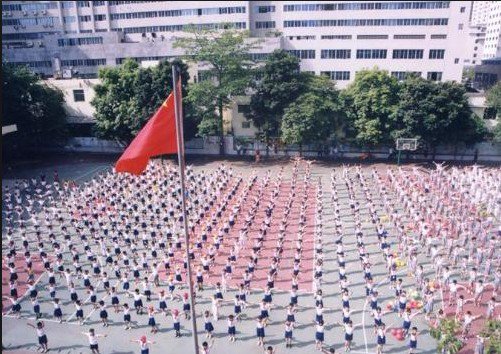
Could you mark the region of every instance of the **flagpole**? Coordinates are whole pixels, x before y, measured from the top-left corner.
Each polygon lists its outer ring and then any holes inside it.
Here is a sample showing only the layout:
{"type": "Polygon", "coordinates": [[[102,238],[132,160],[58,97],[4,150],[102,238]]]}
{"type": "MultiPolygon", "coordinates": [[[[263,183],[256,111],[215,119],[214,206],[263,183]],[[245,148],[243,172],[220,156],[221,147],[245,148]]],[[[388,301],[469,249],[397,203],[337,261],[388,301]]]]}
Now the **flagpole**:
{"type": "Polygon", "coordinates": [[[199,354],[199,350],[197,330],[195,304],[195,298],[193,288],[191,262],[189,252],[189,236],[188,223],[186,211],[185,188],[185,159],[184,148],[182,103],[177,91],[177,82],[181,80],[181,77],[175,65],[173,65],[172,68],[173,84],[174,102],[176,126],[178,153],[179,171],[181,187],[183,221],[184,230],[186,257],[188,276],[188,281],[190,297],[190,302],[193,338],[193,342],[195,354],[199,354]]]}

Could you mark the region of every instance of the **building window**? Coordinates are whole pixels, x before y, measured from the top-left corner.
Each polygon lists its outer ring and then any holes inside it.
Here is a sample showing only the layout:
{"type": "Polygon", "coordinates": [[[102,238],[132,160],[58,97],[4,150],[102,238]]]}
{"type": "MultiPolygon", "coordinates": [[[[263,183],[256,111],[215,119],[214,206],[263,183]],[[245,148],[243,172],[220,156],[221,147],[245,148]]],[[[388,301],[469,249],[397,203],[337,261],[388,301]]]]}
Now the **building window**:
{"type": "Polygon", "coordinates": [[[348,71],[323,71],[319,74],[328,76],[331,80],[341,81],[345,81],[350,80],[350,72],[348,71]]]}
{"type": "Polygon", "coordinates": [[[258,13],[264,13],[275,12],[275,6],[256,6],[255,8],[255,12],[258,13]]]}
{"type": "Polygon", "coordinates": [[[443,59],[445,54],[445,50],[441,49],[430,49],[429,54],[429,59],[443,59]]]}
{"type": "Polygon", "coordinates": [[[445,34],[433,34],[429,37],[432,39],[446,39],[447,37],[447,35],[445,34]]]}
{"type": "Polygon", "coordinates": [[[82,89],[75,89],[77,90],[73,90],[74,103],[75,102],[84,102],[85,100],[84,90],[82,89]]]}
{"type": "Polygon", "coordinates": [[[75,59],[61,60],[61,65],[64,66],[69,67],[74,66],[72,67],[81,66],[105,66],[106,64],[106,59],[104,58],[102,59],[75,59]]]}
{"type": "Polygon", "coordinates": [[[393,38],[396,39],[425,39],[426,36],[424,34],[422,35],[416,35],[410,34],[408,35],[394,35],[393,38]]]}
{"type": "Polygon", "coordinates": [[[241,125],[243,129],[248,129],[252,126],[249,125],[251,125],[249,121],[243,121],[241,125]]]}
{"type": "Polygon", "coordinates": [[[357,39],[367,40],[376,39],[388,39],[389,36],[387,35],[357,35],[357,39]]]}
{"type": "Polygon", "coordinates": [[[427,79],[433,81],[441,81],[442,77],[442,72],[428,72],[427,75],[427,79]]]}
{"type": "Polygon", "coordinates": [[[392,73],[391,71],[391,76],[395,77],[397,80],[402,81],[409,77],[410,76],[419,77],[421,76],[421,72],[417,72],[411,71],[412,72],[400,71],[393,71],[392,73]]]}
{"type": "Polygon", "coordinates": [[[94,21],[105,21],[106,19],[106,14],[97,14],[99,15],[94,15],[94,21]]]}
{"type": "Polygon", "coordinates": [[[99,44],[103,44],[103,37],[85,37],[81,38],[72,38],[58,39],[58,46],[62,47],[67,46],[89,45],[99,44]]]}
{"type": "Polygon", "coordinates": [[[64,16],[63,19],[64,24],[74,23],[76,21],[76,17],[74,16],[64,16]]]}
{"type": "Polygon", "coordinates": [[[396,50],[393,50],[393,59],[422,59],[424,50],[420,49],[400,49],[396,50]]]}
{"type": "Polygon", "coordinates": [[[448,18],[422,18],[400,19],[367,19],[341,19],[319,20],[287,20],[283,22],[283,27],[287,28],[298,27],[345,27],[358,26],[356,27],[373,26],[448,26],[448,18]]]}
{"type": "Polygon", "coordinates": [[[463,30],[464,25],[461,23],[459,24],[458,25],[458,30],[463,30]]]}
{"type": "Polygon", "coordinates": [[[94,7],[103,6],[105,5],[106,1],[92,1],[92,4],[94,7]]]}
{"type": "Polygon", "coordinates": [[[300,59],[315,59],[315,50],[288,50],[287,52],[299,58],[300,59]]]}
{"type": "Polygon", "coordinates": [[[351,50],[349,49],[324,49],[322,50],[321,51],[321,59],[350,59],[351,57],[351,50]]]}
{"type": "Polygon", "coordinates": [[[237,108],[238,109],[238,113],[249,113],[250,111],[250,105],[244,105],[239,104],[237,108]]]}
{"type": "Polygon", "coordinates": [[[256,21],[255,24],[255,28],[258,29],[264,29],[275,28],[275,21],[256,21]]]}
{"type": "Polygon", "coordinates": [[[352,35],[323,35],[322,34],[321,39],[331,39],[346,40],[350,40],[352,39],[352,35]]]}
{"type": "Polygon", "coordinates": [[[90,1],[77,1],[77,7],[90,7],[90,1]]]}
{"type": "Polygon", "coordinates": [[[356,58],[359,59],[385,59],[387,56],[387,50],[385,49],[358,49],[356,54],[356,58]]]}
{"type": "Polygon", "coordinates": [[[90,22],[91,20],[91,16],[89,15],[85,15],[83,16],[79,16],[80,23],[81,22],[90,22]]]}
{"type": "Polygon", "coordinates": [[[457,64],[459,63],[459,58],[455,58],[454,63],[457,64]]]}
{"type": "Polygon", "coordinates": [[[466,9],[466,7],[461,7],[460,10],[461,13],[464,13],[466,9]]]}

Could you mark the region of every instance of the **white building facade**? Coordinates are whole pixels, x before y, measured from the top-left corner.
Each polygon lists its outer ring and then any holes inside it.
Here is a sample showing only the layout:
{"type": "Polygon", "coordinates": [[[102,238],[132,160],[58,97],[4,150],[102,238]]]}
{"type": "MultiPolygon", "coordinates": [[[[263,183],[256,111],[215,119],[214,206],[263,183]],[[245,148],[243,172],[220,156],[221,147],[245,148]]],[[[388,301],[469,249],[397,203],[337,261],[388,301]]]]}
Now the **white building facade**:
{"type": "Polygon", "coordinates": [[[181,50],[173,48],[174,37],[179,35],[186,26],[193,24],[202,28],[223,28],[227,26],[250,31],[252,37],[266,37],[261,48],[253,54],[260,60],[273,50],[282,48],[301,58],[301,70],[328,75],[342,88],[354,80],[356,72],[365,68],[380,67],[402,80],[409,72],[418,73],[425,78],[441,81],[452,80],[460,82],[464,61],[471,58],[471,51],[467,50],[472,1],[303,1],[299,2],[285,1],[55,1],[25,2],[3,1],[2,6],[2,41],[4,58],[13,63],[26,64],[43,75],[61,77],[68,72],[81,77],[95,77],[99,67],[119,65],[125,58],[132,57],[139,61],[163,60],[182,55],[181,50]]]}

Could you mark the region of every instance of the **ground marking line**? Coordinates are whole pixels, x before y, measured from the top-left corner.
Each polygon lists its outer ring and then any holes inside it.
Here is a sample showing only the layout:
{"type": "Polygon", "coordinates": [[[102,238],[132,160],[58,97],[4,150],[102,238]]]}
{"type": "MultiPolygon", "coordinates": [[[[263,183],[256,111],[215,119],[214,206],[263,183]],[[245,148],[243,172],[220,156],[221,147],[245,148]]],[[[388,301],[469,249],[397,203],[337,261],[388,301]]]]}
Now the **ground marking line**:
{"type": "MultiPolygon", "coordinates": [[[[36,280],[34,284],[36,286],[40,282],[42,278],[46,273],[46,271],[44,271],[36,280]]],[[[25,292],[18,300],[19,305],[27,295],[28,293],[28,289],[27,288],[25,292]]],[[[5,316],[3,315],[9,315],[12,311],[12,306],[10,310],[4,314],[1,315],[5,316]]]]}
{"type": "MultiPolygon", "coordinates": [[[[3,315],[3,317],[26,320],[40,321],[44,321],[51,322],[61,324],[60,322],[59,320],[54,320],[49,318],[45,318],[27,317],[28,318],[22,317],[18,318],[18,317],[13,315],[9,315],[5,314],[7,315],[3,315]]],[[[69,323],[71,322],[62,321],[64,322],[62,324],[66,324],[65,323],[73,325],[77,325],[77,324],[73,322],[69,323]]]]}
{"type": "MultiPolygon", "coordinates": [[[[75,310],[71,316],[66,320],[68,322],[75,316],[77,311],[75,310]]],[[[87,299],[82,303],[82,307],[84,305],[88,302],[92,295],[89,295],[87,299]]],[[[101,281],[99,281],[96,285],[96,289],[101,283],[101,281]]]]}
{"type": "MultiPolygon", "coordinates": [[[[88,315],[83,321],[82,324],[86,324],[85,323],[90,317],[94,312],[97,309],[95,308],[94,307],[88,315]]],[[[103,300],[103,301],[107,298],[109,294],[105,295],[101,300],[103,300]]]]}

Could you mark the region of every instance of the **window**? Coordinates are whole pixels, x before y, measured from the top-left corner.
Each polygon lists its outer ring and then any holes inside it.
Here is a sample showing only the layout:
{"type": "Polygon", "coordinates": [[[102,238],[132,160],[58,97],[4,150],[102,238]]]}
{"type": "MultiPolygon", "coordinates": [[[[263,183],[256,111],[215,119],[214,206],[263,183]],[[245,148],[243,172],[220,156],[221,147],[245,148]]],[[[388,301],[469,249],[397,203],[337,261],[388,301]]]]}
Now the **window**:
{"type": "Polygon", "coordinates": [[[424,35],[415,35],[409,34],[411,35],[394,35],[393,38],[396,39],[425,39],[426,36],[424,35]]]}
{"type": "Polygon", "coordinates": [[[243,129],[249,129],[250,127],[250,121],[243,121],[241,125],[243,129]]]}
{"type": "Polygon", "coordinates": [[[77,1],[77,7],[90,7],[90,1],[77,1]]]}
{"type": "Polygon", "coordinates": [[[374,39],[387,39],[390,37],[387,35],[357,35],[357,39],[363,39],[367,40],[374,39]]]}
{"type": "Polygon", "coordinates": [[[341,81],[345,81],[350,80],[350,72],[348,71],[323,71],[319,74],[328,76],[331,80],[341,81]]]}
{"type": "Polygon", "coordinates": [[[97,14],[99,15],[94,15],[94,21],[105,21],[106,19],[106,14],[97,14]]]}
{"type": "Polygon", "coordinates": [[[74,38],[58,39],[58,46],[62,47],[67,46],[88,45],[99,44],[103,44],[103,37],[85,37],[81,38],[74,38]]]}
{"type": "Polygon", "coordinates": [[[424,50],[420,49],[401,49],[397,50],[393,50],[393,59],[422,59],[424,50]]]}
{"type": "Polygon", "coordinates": [[[256,21],[255,24],[255,28],[258,29],[264,29],[275,28],[275,21],[256,21]]]}
{"type": "Polygon", "coordinates": [[[461,13],[464,13],[466,9],[466,7],[461,7],[460,10],[461,13]]]}
{"type": "Polygon", "coordinates": [[[79,16],[80,23],[81,22],[90,22],[91,20],[91,16],[89,15],[85,15],[83,16],[79,16]]]}
{"type": "Polygon", "coordinates": [[[391,71],[391,76],[395,77],[396,79],[400,81],[404,80],[410,76],[420,77],[421,76],[421,72],[417,72],[411,71],[412,72],[400,71],[393,71],[392,73],[391,71]]]}
{"type": "Polygon", "coordinates": [[[356,58],[359,59],[385,59],[387,56],[387,50],[383,49],[358,49],[357,51],[356,58]]]}
{"type": "Polygon", "coordinates": [[[264,13],[275,12],[275,6],[256,6],[255,8],[255,12],[258,13],[264,13]]]}
{"type": "Polygon", "coordinates": [[[352,39],[352,35],[323,35],[322,34],[321,39],[331,39],[346,40],[350,40],[352,39]]]}
{"type": "Polygon", "coordinates": [[[428,72],[427,75],[427,79],[433,81],[441,81],[442,77],[442,72],[428,72]]]}
{"type": "Polygon", "coordinates": [[[102,6],[104,6],[106,2],[104,1],[92,1],[92,5],[95,7],[102,6]]]}
{"type": "Polygon", "coordinates": [[[497,110],[495,108],[491,107],[487,107],[484,112],[483,119],[491,120],[496,119],[497,114],[497,110]]]}
{"type": "Polygon", "coordinates": [[[307,35],[303,36],[288,36],[287,38],[290,40],[315,40],[316,38],[316,36],[310,35],[307,35]]]}
{"type": "Polygon", "coordinates": [[[84,102],[85,100],[84,90],[82,89],[76,89],[78,90],[73,90],[74,103],[75,102],[84,102]]]}
{"type": "Polygon", "coordinates": [[[239,104],[237,108],[238,109],[238,113],[249,113],[250,111],[250,105],[244,105],[239,104]]]}
{"type": "Polygon", "coordinates": [[[454,63],[457,64],[459,63],[459,58],[455,58],[454,63]]]}
{"type": "Polygon", "coordinates": [[[461,23],[459,24],[458,25],[458,30],[463,30],[464,25],[461,23]]]}
{"type": "Polygon", "coordinates": [[[429,54],[429,59],[442,59],[444,58],[445,50],[441,49],[430,49],[429,54]]]}
{"type": "Polygon", "coordinates": [[[321,59],[350,59],[351,57],[351,50],[349,49],[324,49],[322,50],[321,51],[321,59]]]}
{"type": "Polygon", "coordinates": [[[61,65],[64,66],[70,67],[71,66],[102,66],[106,65],[106,59],[104,58],[102,59],[77,59],[61,60],[61,65]]]}
{"type": "Polygon", "coordinates": [[[300,59],[315,59],[315,50],[288,50],[287,52],[299,58],[300,59]]]}
{"type": "Polygon", "coordinates": [[[448,18],[414,18],[412,19],[346,19],[314,20],[288,20],[283,22],[283,27],[287,28],[296,27],[339,27],[362,26],[448,26],[448,18]]]}
{"type": "Polygon", "coordinates": [[[337,3],[309,4],[305,4],[297,3],[283,6],[284,12],[313,11],[333,11],[340,10],[338,11],[351,10],[390,10],[413,9],[430,9],[449,8],[449,1],[423,1],[419,2],[374,2],[352,3],[347,2],[337,3]]]}
{"type": "Polygon", "coordinates": [[[76,17],[74,16],[64,16],[63,19],[64,24],[74,23],[76,21],[76,17]]]}
{"type": "Polygon", "coordinates": [[[429,37],[432,39],[446,39],[447,37],[447,35],[445,34],[433,34],[429,37]]]}

